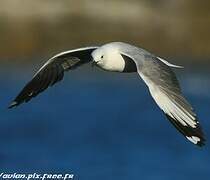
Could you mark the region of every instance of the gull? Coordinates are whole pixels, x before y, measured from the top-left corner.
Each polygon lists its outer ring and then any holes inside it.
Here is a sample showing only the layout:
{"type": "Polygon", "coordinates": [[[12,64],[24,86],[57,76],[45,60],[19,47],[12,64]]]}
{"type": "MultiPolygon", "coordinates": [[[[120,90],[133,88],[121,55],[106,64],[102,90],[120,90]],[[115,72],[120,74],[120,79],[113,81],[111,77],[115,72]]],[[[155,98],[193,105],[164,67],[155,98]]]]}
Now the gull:
{"type": "Polygon", "coordinates": [[[99,46],[87,47],[66,51],[58,54],[49,59],[38,71],[33,77],[31,81],[26,84],[26,85],[10,105],[9,108],[17,106],[24,102],[27,102],[49,87],[62,80],[65,72],[71,70],[75,69],[80,66],[87,63],[92,62],[92,64],[105,70],[114,72],[127,73],[137,72],[148,87],[150,93],[156,103],[177,130],[193,143],[199,146],[203,146],[205,143],[205,138],[200,125],[199,124],[197,117],[192,107],[182,94],[180,86],[175,74],[172,70],[172,68],[182,68],[184,67],[172,64],[161,58],[143,49],[127,43],[119,42],[112,42],[99,46]]]}

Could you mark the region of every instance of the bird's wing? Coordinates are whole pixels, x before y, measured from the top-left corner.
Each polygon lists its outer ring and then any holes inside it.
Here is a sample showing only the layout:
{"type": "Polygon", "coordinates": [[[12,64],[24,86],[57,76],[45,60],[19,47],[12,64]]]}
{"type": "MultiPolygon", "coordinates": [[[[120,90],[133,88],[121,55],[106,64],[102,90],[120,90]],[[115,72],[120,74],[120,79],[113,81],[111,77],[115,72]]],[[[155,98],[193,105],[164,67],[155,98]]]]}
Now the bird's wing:
{"type": "Polygon", "coordinates": [[[124,53],[127,57],[132,59],[136,64],[138,72],[141,77],[147,85],[152,96],[155,101],[160,108],[164,112],[171,123],[177,128],[179,132],[183,134],[188,140],[197,145],[200,146],[204,145],[205,140],[204,135],[192,107],[183,96],[180,88],[179,83],[174,73],[168,65],[157,57],[151,54],[147,53],[142,54],[142,53],[138,54],[136,50],[132,52],[132,51],[124,53]]]}
{"type": "Polygon", "coordinates": [[[91,55],[92,51],[93,51],[99,47],[85,47],[87,48],[82,48],[68,51],[60,53],[54,56],[45,63],[38,71],[33,77],[31,81],[26,84],[26,85],[10,105],[9,108],[11,108],[20,104],[24,102],[28,102],[31,98],[36,96],[41,92],[48,88],[49,86],[53,86],[56,83],[63,79],[64,73],[66,71],[76,68],[81,65],[87,63],[91,61],[91,55]]]}

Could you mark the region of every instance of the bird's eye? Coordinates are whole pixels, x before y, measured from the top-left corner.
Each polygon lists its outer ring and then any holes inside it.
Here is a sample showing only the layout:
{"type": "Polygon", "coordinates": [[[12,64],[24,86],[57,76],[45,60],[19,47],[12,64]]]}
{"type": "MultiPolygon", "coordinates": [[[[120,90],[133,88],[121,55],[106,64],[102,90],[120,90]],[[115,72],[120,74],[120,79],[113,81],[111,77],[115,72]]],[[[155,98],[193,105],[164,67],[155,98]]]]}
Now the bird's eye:
{"type": "Polygon", "coordinates": [[[102,54],[101,58],[102,60],[104,56],[102,54]]]}

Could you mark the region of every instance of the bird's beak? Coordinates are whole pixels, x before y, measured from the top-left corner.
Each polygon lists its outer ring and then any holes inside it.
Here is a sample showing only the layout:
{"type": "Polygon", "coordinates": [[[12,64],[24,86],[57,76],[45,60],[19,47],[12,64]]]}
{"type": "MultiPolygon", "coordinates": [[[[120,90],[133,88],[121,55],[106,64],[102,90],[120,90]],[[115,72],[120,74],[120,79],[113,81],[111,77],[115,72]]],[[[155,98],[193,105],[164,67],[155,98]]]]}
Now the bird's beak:
{"type": "Polygon", "coordinates": [[[92,67],[94,67],[98,64],[97,63],[96,61],[92,61],[91,64],[92,67]]]}

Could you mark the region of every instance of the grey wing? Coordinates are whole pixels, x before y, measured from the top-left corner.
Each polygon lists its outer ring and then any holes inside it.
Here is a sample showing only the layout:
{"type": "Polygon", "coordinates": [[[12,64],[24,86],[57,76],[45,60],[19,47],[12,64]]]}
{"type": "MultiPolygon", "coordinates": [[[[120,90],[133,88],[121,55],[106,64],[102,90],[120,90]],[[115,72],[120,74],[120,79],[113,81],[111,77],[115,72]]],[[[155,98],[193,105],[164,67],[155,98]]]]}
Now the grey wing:
{"type": "Polygon", "coordinates": [[[178,130],[180,132],[189,140],[193,143],[199,146],[204,145],[205,139],[202,131],[196,116],[191,106],[183,96],[180,88],[179,83],[174,73],[169,66],[168,66],[157,58],[152,56],[146,56],[142,68],[139,69],[138,72],[147,85],[151,94],[153,98],[157,104],[166,115],[169,120],[178,130]]]}
{"type": "Polygon", "coordinates": [[[31,98],[36,96],[50,86],[52,86],[56,83],[62,80],[64,75],[64,72],[77,67],[90,61],[91,61],[91,55],[92,51],[93,51],[99,47],[85,47],[87,48],[82,48],[68,51],[60,53],[56,55],[47,61],[33,77],[31,81],[28,83],[26,85],[10,105],[9,108],[11,108],[20,104],[24,102],[28,102],[31,98]]]}

